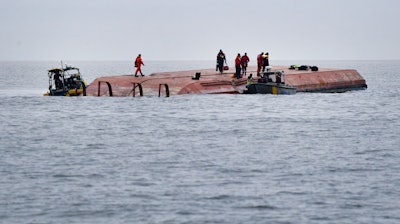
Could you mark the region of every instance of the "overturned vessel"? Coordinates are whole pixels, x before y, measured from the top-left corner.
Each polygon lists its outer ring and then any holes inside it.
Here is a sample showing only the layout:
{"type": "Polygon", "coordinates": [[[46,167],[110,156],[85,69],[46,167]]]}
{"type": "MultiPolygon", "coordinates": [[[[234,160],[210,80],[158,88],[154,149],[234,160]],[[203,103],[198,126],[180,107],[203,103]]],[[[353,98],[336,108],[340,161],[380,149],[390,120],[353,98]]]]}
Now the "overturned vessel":
{"type": "Polygon", "coordinates": [[[247,74],[252,73],[254,78],[254,85],[249,85],[248,80],[248,76],[244,75],[240,79],[235,78],[233,69],[227,70],[221,74],[213,69],[206,69],[182,71],[154,73],[148,76],[140,77],[134,77],[132,74],[101,77],[94,80],[86,90],[86,94],[91,96],[168,96],[186,94],[237,94],[250,93],[293,94],[297,92],[343,92],[353,90],[367,89],[366,80],[354,69],[338,69],[316,68],[316,66],[299,69],[286,66],[275,66],[265,73],[256,77],[257,69],[254,65],[247,69],[247,74]],[[284,79],[281,75],[281,80],[272,77],[267,83],[258,82],[267,76],[277,73],[284,73],[284,79]]]}

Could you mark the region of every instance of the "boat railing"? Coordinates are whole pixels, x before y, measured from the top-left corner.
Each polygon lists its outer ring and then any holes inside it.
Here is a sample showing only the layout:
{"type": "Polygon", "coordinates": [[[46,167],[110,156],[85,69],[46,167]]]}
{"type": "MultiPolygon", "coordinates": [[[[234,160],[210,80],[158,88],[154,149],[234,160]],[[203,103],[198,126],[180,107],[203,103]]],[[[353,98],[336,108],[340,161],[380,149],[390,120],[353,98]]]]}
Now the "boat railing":
{"type": "Polygon", "coordinates": [[[111,96],[109,97],[113,96],[111,84],[109,82],[105,81],[99,81],[98,84],[98,96],[100,96],[101,83],[106,83],[108,87],[109,96],[111,96]]]}
{"type": "Polygon", "coordinates": [[[143,89],[141,83],[138,83],[132,82],[133,86],[132,91],[131,89],[132,95],[134,98],[136,95],[136,90],[137,86],[139,88],[139,92],[140,96],[143,96],[143,89]]]}
{"type": "Polygon", "coordinates": [[[164,86],[166,94],[166,97],[169,97],[170,95],[169,88],[168,84],[159,84],[159,96],[158,94],[159,98],[161,96],[161,92],[162,86],[164,86]]]}

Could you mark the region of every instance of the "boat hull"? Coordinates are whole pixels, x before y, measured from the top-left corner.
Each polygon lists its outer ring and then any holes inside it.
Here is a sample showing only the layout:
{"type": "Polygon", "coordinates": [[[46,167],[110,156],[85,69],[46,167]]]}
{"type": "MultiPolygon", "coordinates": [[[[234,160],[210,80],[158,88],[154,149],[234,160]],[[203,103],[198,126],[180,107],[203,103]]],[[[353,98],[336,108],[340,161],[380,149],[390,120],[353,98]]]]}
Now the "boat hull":
{"type": "Polygon", "coordinates": [[[78,89],[74,89],[66,90],[52,90],[44,94],[44,96],[78,96],[85,95],[85,90],[82,88],[78,89]]]}
{"type": "Polygon", "coordinates": [[[284,95],[291,95],[296,94],[296,89],[295,87],[282,84],[272,83],[254,83],[247,86],[247,90],[243,93],[248,94],[265,94],[284,95]]]}

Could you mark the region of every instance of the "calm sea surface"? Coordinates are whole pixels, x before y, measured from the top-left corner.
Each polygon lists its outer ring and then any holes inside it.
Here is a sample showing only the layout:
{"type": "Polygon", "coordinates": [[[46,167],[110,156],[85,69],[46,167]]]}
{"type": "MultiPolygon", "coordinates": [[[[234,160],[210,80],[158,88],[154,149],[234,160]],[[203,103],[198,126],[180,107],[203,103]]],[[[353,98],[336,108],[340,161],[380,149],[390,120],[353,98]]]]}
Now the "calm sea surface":
{"type": "MultiPolygon", "coordinates": [[[[59,66],[59,62],[0,62],[0,223],[396,223],[400,222],[400,61],[328,61],[302,62],[280,61],[276,65],[307,64],[323,67],[357,69],[367,82],[368,90],[336,94],[304,93],[288,96],[264,95],[186,95],[167,98],[154,96],[132,98],[128,97],[42,97],[48,86],[47,69],[59,66]]],[[[133,74],[133,62],[108,62],[72,62],[71,65],[80,67],[84,78],[90,83],[97,77],[106,75],[133,74]]],[[[149,61],[143,69],[146,74],[153,72],[214,67],[214,62],[149,61]]]]}

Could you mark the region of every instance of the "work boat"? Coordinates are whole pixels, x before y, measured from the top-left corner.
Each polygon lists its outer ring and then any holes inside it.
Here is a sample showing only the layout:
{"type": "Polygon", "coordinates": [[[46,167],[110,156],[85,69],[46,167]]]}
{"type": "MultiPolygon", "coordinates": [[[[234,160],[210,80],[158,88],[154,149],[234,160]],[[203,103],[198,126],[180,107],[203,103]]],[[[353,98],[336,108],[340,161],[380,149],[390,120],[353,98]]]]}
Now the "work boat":
{"type": "Polygon", "coordinates": [[[43,95],[46,96],[79,96],[81,95],[86,96],[86,84],[82,77],[80,73],[79,68],[68,66],[64,66],[66,67],[56,68],[48,70],[49,84],[49,91],[43,95]]]}
{"type": "Polygon", "coordinates": [[[262,77],[258,79],[256,83],[251,82],[246,86],[247,90],[244,91],[244,94],[280,94],[289,95],[296,94],[296,87],[286,84],[285,83],[284,76],[285,76],[283,71],[277,71],[273,72],[269,71],[264,73],[262,77]]]}

